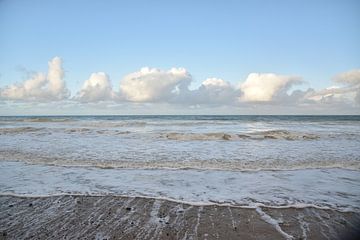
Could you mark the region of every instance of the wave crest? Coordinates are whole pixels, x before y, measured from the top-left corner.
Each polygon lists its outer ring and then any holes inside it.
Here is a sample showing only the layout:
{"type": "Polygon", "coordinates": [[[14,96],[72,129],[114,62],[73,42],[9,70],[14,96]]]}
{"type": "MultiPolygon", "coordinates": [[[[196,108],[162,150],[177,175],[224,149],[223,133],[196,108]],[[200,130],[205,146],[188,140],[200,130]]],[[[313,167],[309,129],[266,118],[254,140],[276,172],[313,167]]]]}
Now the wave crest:
{"type": "Polygon", "coordinates": [[[247,133],[240,133],[242,134],[234,133],[180,133],[174,132],[161,135],[161,137],[164,137],[170,140],[180,140],[184,141],[199,140],[197,141],[204,140],[242,140],[246,139],[255,140],[278,139],[287,140],[314,140],[320,138],[320,136],[313,134],[308,133],[292,132],[285,130],[271,130],[269,131],[263,131],[247,133]]]}
{"type": "Polygon", "coordinates": [[[292,132],[285,130],[270,130],[268,131],[263,131],[257,132],[250,134],[253,136],[259,136],[260,138],[269,139],[276,139],[295,140],[300,140],[302,139],[307,140],[311,140],[320,138],[320,136],[315,134],[307,133],[296,132],[292,132]]]}
{"type": "Polygon", "coordinates": [[[0,135],[11,134],[27,133],[32,132],[36,132],[41,130],[44,128],[27,127],[14,127],[10,128],[0,128],[0,135]]]}
{"type": "Polygon", "coordinates": [[[206,133],[202,134],[194,133],[169,133],[165,135],[166,138],[172,140],[216,140],[229,140],[233,137],[229,134],[223,133],[206,133]]]}
{"type": "Polygon", "coordinates": [[[40,118],[35,118],[23,119],[24,122],[66,122],[73,121],[72,119],[68,118],[52,118],[42,117],[40,118]]]}

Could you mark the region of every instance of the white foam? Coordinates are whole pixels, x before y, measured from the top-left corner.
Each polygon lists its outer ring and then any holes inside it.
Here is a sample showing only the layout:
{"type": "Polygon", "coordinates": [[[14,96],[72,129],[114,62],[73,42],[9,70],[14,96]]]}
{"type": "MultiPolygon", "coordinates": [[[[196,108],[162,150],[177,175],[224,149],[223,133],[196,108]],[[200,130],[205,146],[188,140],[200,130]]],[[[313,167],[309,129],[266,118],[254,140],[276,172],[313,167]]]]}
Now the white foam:
{"type": "Polygon", "coordinates": [[[272,225],[285,239],[289,240],[293,240],[294,238],[293,236],[288,234],[282,230],[279,224],[279,221],[278,221],[270,216],[271,215],[266,214],[260,207],[255,207],[256,211],[264,221],[272,225]]]}
{"type": "Polygon", "coordinates": [[[109,195],[140,197],[145,197],[168,200],[201,206],[212,205],[248,207],[252,208],[254,203],[262,207],[285,208],[291,207],[298,208],[314,207],[325,209],[331,208],[346,211],[359,211],[360,201],[360,172],[338,169],[316,170],[248,172],[220,171],[178,170],[115,169],[78,168],[35,165],[29,165],[19,162],[0,162],[0,184],[1,194],[6,195],[11,194],[23,196],[48,196],[66,194],[92,195],[97,196],[109,195]]]}
{"type": "Polygon", "coordinates": [[[209,132],[201,133],[185,132],[187,133],[181,132],[172,132],[160,135],[160,136],[171,140],[190,141],[198,141],[221,140],[273,140],[277,139],[284,140],[315,140],[320,138],[320,136],[312,133],[305,133],[293,131],[283,130],[269,130],[265,131],[261,131],[240,133],[228,132],[227,133],[221,132],[209,132]]]}
{"type": "Polygon", "coordinates": [[[304,220],[304,215],[300,213],[299,213],[297,218],[300,224],[300,227],[302,231],[302,239],[307,240],[307,234],[310,230],[309,227],[309,223],[304,220]]]}
{"type": "Polygon", "coordinates": [[[8,128],[0,128],[0,135],[7,134],[11,134],[28,133],[36,132],[42,130],[43,130],[43,128],[33,127],[10,127],[8,128]]]}

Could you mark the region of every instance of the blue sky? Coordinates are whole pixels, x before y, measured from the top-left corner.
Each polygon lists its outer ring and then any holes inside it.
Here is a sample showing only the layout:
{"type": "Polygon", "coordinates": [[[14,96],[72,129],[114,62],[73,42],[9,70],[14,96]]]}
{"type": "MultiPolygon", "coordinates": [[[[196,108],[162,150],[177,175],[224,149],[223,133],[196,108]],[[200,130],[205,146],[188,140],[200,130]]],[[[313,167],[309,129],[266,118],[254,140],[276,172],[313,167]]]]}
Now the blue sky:
{"type": "Polygon", "coordinates": [[[115,89],[119,89],[119,83],[126,75],[146,66],[167,70],[173,67],[184,67],[192,76],[191,90],[198,88],[204,80],[210,77],[221,78],[235,85],[245,81],[250,73],[271,73],[301,77],[305,82],[298,88],[319,90],[333,85],[332,80],[335,75],[360,67],[360,1],[353,0],[303,1],[288,0],[254,1],[68,1],[41,1],[1,0],[0,8],[0,88],[26,80],[27,76],[25,70],[47,72],[47,62],[56,56],[61,57],[65,75],[64,81],[73,96],[92,73],[101,71],[107,74],[115,89]]]}

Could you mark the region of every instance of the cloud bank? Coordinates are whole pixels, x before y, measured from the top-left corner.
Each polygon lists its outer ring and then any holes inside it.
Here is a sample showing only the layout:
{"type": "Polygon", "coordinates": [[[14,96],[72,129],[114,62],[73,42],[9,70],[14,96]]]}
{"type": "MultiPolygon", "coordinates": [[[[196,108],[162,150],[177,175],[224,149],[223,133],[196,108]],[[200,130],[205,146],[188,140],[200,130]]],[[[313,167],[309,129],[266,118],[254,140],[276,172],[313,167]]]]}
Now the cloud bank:
{"type": "Polygon", "coordinates": [[[218,106],[227,106],[249,108],[272,105],[277,106],[291,106],[299,108],[310,108],[319,109],[324,108],[331,109],[332,106],[356,109],[360,104],[360,69],[354,69],[334,76],[333,85],[324,89],[316,90],[309,88],[305,90],[295,89],[296,86],[304,83],[300,77],[281,75],[273,73],[250,73],[244,81],[234,85],[223,79],[213,77],[205,79],[197,89],[190,89],[190,85],[194,80],[191,74],[184,68],[173,68],[166,70],[146,67],[125,76],[120,80],[118,88],[114,88],[108,75],[103,72],[96,72],[91,74],[88,79],[84,81],[81,88],[72,96],[66,86],[64,79],[64,71],[62,65],[62,60],[58,57],[54,57],[48,64],[48,70],[47,74],[39,72],[34,74],[24,82],[10,85],[0,88],[0,100],[4,101],[27,102],[67,102],[67,104],[97,104],[105,102],[110,102],[107,106],[111,107],[123,104],[155,104],[185,106],[192,108],[218,106]]]}

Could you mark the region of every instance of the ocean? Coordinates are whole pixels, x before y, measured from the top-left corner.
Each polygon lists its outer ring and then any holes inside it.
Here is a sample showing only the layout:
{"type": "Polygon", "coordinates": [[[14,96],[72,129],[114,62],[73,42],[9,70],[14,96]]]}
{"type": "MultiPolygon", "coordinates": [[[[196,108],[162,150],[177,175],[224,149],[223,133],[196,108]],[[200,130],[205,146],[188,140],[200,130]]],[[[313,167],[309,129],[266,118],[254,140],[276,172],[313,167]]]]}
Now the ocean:
{"type": "Polygon", "coordinates": [[[360,212],[360,116],[207,116],[203,115],[189,116],[140,116],[34,116],[0,117],[0,194],[22,196],[45,196],[75,194],[101,196],[105,195],[150,197],[199,205],[223,204],[242,207],[267,206],[276,208],[297,207],[302,208],[306,207],[327,208],[343,211],[360,212]]]}

